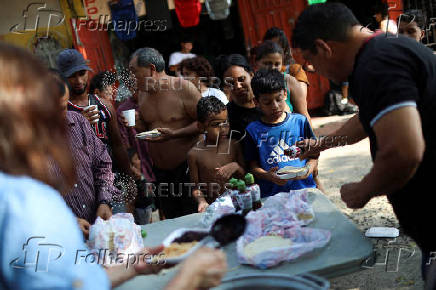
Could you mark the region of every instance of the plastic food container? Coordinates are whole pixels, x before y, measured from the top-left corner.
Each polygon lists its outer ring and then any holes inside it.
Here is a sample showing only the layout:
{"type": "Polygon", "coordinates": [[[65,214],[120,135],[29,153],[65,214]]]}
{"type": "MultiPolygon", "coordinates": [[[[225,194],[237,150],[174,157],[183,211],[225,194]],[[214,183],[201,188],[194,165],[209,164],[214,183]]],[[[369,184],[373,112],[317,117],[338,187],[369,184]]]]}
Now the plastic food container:
{"type": "Polygon", "coordinates": [[[136,135],[136,138],[141,139],[151,138],[155,138],[161,136],[161,133],[157,130],[151,130],[153,131],[148,131],[140,133],[136,135]]]}
{"type": "Polygon", "coordinates": [[[306,175],[308,171],[308,167],[300,167],[302,168],[290,166],[286,166],[286,167],[280,169],[276,172],[277,176],[281,179],[291,179],[297,177],[306,175]]]}
{"type": "MultiPolygon", "coordinates": [[[[181,228],[174,231],[165,238],[162,243],[164,247],[169,247],[171,243],[175,240],[180,237],[187,232],[196,232],[206,234],[210,233],[207,229],[195,228],[181,228]]],[[[200,240],[197,244],[188,251],[182,255],[177,257],[167,258],[165,258],[166,264],[177,264],[183,261],[198,249],[202,247],[203,245],[200,240]]]]}

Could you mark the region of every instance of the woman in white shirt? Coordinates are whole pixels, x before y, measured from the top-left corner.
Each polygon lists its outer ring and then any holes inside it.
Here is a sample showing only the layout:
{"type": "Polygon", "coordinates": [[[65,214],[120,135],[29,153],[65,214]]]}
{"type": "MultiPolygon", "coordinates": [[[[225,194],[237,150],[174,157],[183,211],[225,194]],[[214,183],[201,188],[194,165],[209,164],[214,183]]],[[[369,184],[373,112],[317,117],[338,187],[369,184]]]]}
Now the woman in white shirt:
{"type": "Polygon", "coordinates": [[[210,96],[214,96],[220,100],[226,105],[229,102],[227,97],[222,91],[218,89],[213,87],[214,85],[219,86],[220,80],[215,77],[214,71],[210,63],[203,57],[199,56],[192,58],[183,60],[180,65],[181,72],[183,77],[191,82],[198,88],[201,93],[203,97],[210,96]]]}
{"type": "Polygon", "coordinates": [[[397,23],[393,20],[389,19],[388,12],[388,5],[385,3],[381,3],[375,7],[375,14],[374,16],[376,20],[379,25],[379,29],[384,32],[388,32],[396,35],[398,32],[397,23]]]}

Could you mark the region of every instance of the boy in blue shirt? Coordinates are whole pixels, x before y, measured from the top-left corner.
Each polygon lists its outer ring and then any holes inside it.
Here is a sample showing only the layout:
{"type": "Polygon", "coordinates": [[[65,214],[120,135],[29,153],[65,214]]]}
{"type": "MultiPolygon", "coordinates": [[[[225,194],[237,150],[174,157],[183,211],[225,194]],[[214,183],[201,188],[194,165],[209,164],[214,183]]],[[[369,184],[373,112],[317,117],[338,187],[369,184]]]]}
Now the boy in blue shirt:
{"type": "Polygon", "coordinates": [[[285,192],[305,188],[312,188],[316,187],[312,174],[313,170],[317,164],[317,159],[300,160],[299,158],[292,158],[284,154],[284,150],[295,144],[298,141],[303,139],[316,138],[306,117],[300,114],[286,112],[286,90],[283,76],[280,72],[273,70],[260,70],[255,75],[251,82],[252,89],[254,93],[256,106],[259,107],[263,114],[260,120],[252,122],[247,126],[244,147],[245,158],[250,169],[256,177],[261,190],[262,197],[270,196],[280,192],[285,192]],[[307,175],[288,180],[280,179],[276,173],[279,169],[287,166],[300,167],[307,166],[309,168],[307,175]]]}

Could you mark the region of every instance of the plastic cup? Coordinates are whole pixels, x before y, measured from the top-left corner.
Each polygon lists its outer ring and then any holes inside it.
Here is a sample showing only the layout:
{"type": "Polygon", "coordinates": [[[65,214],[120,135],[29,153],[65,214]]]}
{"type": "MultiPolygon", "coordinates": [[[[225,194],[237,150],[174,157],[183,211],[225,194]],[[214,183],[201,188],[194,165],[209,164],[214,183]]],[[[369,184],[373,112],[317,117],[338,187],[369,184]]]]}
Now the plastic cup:
{"type": "Polygon", "coordinates": [[[135,109],[131,109],[131,110],[122,111],[122,113],[127,122],[129,127],[131,127],[135,126],[135,109]]]}
{"type": "Polygon", "coordinates": [[[94,111],[98,112],[98,108],[97,105],[91,105],[87,106],[83,109],[86,111],[94,111]],[[89,109],[94,108],[91,110],[89,109]]]}

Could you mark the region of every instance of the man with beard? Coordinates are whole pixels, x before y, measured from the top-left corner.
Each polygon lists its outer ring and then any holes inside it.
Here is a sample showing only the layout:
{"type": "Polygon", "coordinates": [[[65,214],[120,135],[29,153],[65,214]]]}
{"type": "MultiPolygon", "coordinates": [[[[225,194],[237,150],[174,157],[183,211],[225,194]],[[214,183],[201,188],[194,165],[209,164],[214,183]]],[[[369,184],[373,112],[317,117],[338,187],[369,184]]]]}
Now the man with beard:
{"type": "Polygon", "coordinates": [[[127,152],[122,143],[119,131],[116,117],[116,113],[111,103],[105,100],[101,99],[96,95],[92,94],[88,94],[88,71],[91,70],[87,64],[81,53],[74,49],[65,49],[59,55],[57,59],[58,68],[63,77],[67,79],[71,89],[70,99],[68,102],[68,110],[81,113],[90,123],[97,137],[105,144],[108,151],[114,162],[114,167],[127,174],[131,173],[127,152]],[[97,106],[97,112],[91,106],[97,106]]]}
{"type": "Polygon", "coordinates": [[[192,213],[197,211],[195,200],[190,196],[191,188],[184,183],[189,183],[187,159],[187,153],[198,140],[198,135],[196,107],[201,95],[197,88],[190,82],[183,79],[168,76],[164,71],[165,63],[161,54],[153,48],[140,48],[133,54],[129,63],[129,68],[136,78],[136,86],[138,90],[138,98],[139,108],[146,130],[158,129],[160,136],[156,138],[148,138],[150,155],[153,162],[153,169],[158,187],[157,194],[160,207],[166,218],[173,218],[192,213]]]}

